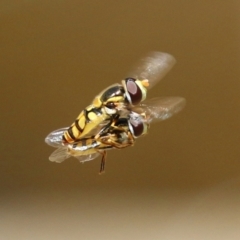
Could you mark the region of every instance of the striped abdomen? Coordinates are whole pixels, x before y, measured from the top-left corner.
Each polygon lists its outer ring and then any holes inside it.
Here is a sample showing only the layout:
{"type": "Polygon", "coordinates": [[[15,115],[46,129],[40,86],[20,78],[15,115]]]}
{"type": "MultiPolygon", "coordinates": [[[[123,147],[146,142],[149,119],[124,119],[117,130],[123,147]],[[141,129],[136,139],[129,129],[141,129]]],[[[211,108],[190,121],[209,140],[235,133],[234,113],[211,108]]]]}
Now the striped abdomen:
{"type": "Polygon", "coordinates": [[[64,134],[63,137],[63,142],[66,143],[73,143],[78,141],[83,138],[88,138],[93,136],[98,133],[98,131],[104,126],[99,124],[103,124],[105,120],[109,119],[109,117],[102,108],[95,108],[91,105],[82,111],[75,121],[64,134]]]}

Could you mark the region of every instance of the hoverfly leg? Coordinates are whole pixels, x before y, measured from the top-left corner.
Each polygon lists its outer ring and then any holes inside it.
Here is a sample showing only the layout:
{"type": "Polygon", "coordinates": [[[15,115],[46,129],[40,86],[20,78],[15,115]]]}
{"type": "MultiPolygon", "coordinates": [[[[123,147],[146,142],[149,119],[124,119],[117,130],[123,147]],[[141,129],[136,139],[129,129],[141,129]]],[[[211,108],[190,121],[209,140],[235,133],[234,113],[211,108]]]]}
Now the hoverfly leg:
{"type": "Polygon", "coordinates": [[[133,145],[133,143],[117,144],[119,143],[113,144],[115,143],[111,144],[115,147],[113,148],[120,149],[125,148],[133,145]]]}
{"type": "Polygon", "coordinates": [[[99,174],[100,174],[104,173],[105,169],[106,157],[106,151],[101,152],[103,151],[98,151],[98,154],[99,152],[102,156],[100,167],[100,169],[99,174]]]}
{"type": "Polygon", "coordinates": [[[112,142],[115,143],[114,147],[118,149],[125,148],[131,146],[133,146],[135,141],[135,140],[130,131],[126,131],[125,129],[126,134],[127,132],[128,138],[127,137],[128,141],[126,143],[122,143],[112,142]]]}
{"type": "Polygon", "coordinates": [[[110,127],[112,128],[119,131],[124,132],[127,134],[128,134],[128,130],[126,129],[123,128],[125,127],[121,127],[113,125],[113,126],[110,127]]]}
{"type": "Polygon", "coordinates": [[[118,141],[114,140],[115,139],[110,137],[112,136],[106,137],[101,137],[98,141],[105,145],[108,145],[117,149],[120,149],[125,148],[129,146],[133,146],[135,140],[130,132],[131,131],[126,131],[124,128],[123,130],[127,135],[126,141],[116,142],[118,141]]]}
{"type": "Polygon", "coordinates": [[[128,139],[131,139],[129,140],[132,144],[130,145],[133,145],[135,140],[133,136],[129,130],[127,133],[128,135],[128,139]]]}

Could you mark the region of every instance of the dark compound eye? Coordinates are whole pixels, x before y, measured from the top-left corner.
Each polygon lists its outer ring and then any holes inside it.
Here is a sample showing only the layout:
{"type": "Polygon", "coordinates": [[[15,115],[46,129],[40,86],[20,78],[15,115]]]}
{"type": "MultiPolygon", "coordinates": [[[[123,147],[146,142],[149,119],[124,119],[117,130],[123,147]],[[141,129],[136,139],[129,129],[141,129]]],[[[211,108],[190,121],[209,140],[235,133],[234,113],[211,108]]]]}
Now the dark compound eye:
{"type": "Polygon", "coordinates": [[[144,131],[144,127],[143,122],[142,122],[140,117],[136,117],[130,114],[129,123],[129,127],[132,133],[135,137],[138,137],[142,135],[144,131]]]}
{"type": "Polygon", "coordinates": [[[137,86],[136,79],[132,78],[126,78],[125,80],[126,88],[127,93],[126,91],[126,93],[127,97],[131,104],[135,105],[141,102],[142,98],[142,92],[138,85],[137,86]]]}

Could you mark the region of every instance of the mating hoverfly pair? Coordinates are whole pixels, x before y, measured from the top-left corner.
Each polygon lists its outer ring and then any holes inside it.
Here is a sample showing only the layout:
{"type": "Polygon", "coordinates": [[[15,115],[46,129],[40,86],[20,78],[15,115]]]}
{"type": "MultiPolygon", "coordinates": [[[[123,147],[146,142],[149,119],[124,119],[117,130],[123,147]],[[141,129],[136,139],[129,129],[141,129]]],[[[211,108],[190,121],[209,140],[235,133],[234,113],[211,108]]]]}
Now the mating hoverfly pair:
{"type": "Polygon", "coordinates": [[[90,105],[83,110],[71,126],[53,131],[46,137],[45,142],[49,145],[57,148],[49,157],[50,161],[59,163],[72,156],[76,158],[81,162],[92,160],[102,154],[100,173],[104,171],[106,156],[106,150],[114,149],[120,149],[132,146],[137,138],[147,133],[151,122],[155,120],[165,120],[178,112],[185,106],[185,99],[180,97],[169,97],[152,99],[143,103],[146,98],[148,90],[152,87],[171,69],[175,62],[175,60],[170,54],[158,52],[153,52],[143,59],[132,72],[129,78],[122,80],[121,84],[115,84],[109,87],[96,96],[90,105]]]}

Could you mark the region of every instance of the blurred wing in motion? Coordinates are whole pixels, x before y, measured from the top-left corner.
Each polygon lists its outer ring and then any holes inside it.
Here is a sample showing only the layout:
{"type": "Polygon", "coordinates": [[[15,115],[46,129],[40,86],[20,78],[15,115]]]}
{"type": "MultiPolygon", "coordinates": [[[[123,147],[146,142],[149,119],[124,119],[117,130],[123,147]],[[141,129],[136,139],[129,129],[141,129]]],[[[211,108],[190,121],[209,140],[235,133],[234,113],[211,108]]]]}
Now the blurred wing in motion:
{"type": "Polygon", "coordinates": [[[87,155],[75,156],[75,158],[76,158],[81,162],[83,163],[84,162],[88,161],[93,160],[99,156],[100,155],[97,151],[96,153],[94,153],[87,155]]]}
{"type": "Polygon", "coordinates": [[[59,148],[58,147],[62,146],[62,137],[64,133],[68,128],[69,127],[64,127],[66,128],[63,128],[56,130],[52,132],[45,138],[45,142],[49,145],[53,147],[59,148]]]}
{"type": "Polygon", "coordinates": [[[62,162],[66,159],[72,156],[67,153],[68,148],[67,146],[63,146],[61,147],[60,147],[57,149],[50,155],[49,160],[53,162],[61,163],[62,162]]]}
{"type": "Polygon", "coordinates": [[[148,89],[152,88],[156,83],[162,79],[173,66],[176,62],[175,58],[171,55],[167,53],[159,52],[150,52],[147,56],[139,61],[134,69],[127,75],[136,79],[148,79],[149,83],[149,85],[148,89]]]}
{"type": "Polygon", "coordinates": [[[50,155],[49,160],[53,162],[60,163],[64,161],[65,160],[70,157],[74,157],[78,159],[81,162],[89,161],[94,159],[100,155],[100,153],[96,152],[89,153],[89,154],[85,151],[84,150],[80,151],[80,150],[74,152],[74,155],[68,152],[69,145],[67,146],[62,146],[57,149],[50,155]]]}
{"type": "MultiPolygon", "coordinates": [[[[176,114],[183,109],[186,103],[185,99],[181,97],[163,97],[161,98],[154,98],[143,103],[136,107],[132,108],[132,111],[138,113],[146,115],[146,119],[144,116],[143,119],[148,123],[150,123],[156,121],[160,121],[165,120],[171,117],[175,114],[176,114]]],[[[130,113],[130,117],[131,119],[131,115],[130,113]]]]}

